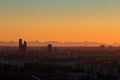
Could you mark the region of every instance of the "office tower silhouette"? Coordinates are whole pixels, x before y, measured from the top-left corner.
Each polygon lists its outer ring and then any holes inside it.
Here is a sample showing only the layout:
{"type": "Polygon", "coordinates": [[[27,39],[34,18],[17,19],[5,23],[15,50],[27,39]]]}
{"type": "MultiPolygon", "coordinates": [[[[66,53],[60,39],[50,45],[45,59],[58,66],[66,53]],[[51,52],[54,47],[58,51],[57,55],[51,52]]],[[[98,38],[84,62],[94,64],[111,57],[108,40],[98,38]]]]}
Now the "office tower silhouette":
{"type": "Polygon", "coordinates": [[[19,53],[23,56],[25,56],[27,53],[27,42],[25,40],[23,44],[22,39],[19,39],[19,53]]]}

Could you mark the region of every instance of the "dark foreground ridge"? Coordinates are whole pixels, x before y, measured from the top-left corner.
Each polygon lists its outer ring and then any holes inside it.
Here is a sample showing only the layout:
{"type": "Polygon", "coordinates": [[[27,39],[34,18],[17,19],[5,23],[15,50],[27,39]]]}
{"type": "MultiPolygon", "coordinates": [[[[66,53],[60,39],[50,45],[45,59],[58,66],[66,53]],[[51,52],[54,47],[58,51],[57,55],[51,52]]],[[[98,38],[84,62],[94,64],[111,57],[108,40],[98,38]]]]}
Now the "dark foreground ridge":
{"type": "Polygon", "coordinates": [[[27,47],[27,43],[26,41],[22,42],[22,39],[19,39],[19,47],[10,46],[8,47],[0,47],[0,80],[120,80],[120,47],[114,47],[110,46],[108,47],[104,45],[102,45],[98,47],[53,47],[53,45],[51,44],[49,44],[43,47],[27,47]]]}

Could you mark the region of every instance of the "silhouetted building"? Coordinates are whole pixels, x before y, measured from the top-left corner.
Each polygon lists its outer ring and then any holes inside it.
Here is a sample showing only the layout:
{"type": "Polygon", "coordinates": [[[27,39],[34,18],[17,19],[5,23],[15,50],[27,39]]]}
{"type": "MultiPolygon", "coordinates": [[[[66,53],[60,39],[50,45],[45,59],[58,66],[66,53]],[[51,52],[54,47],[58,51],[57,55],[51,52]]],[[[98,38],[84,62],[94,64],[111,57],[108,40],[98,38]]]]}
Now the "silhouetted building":
{"type": "Polygon", "coordinates": [[[19,39],[19,50],[22,46],[22,39],[19,39]]]}
{"type": "Polygon", "coordinates": [[[109,45],[109,48],[112,48],[112,45],[109,45]]]}
{"type": "Polygon", "coordinates": [[[105,45],[100,45],[101,48],[105,48],[105,45]]]}
{"type": "Polygon", "coordinates": [[[23,44],[22,39],[19,39],[19,52],[22,56],[26,55],[27,51],[27,42],[25,40],[23,44]]]}
{"type": "Polygon", "coordinates": [[[47,47],[49,51],[52,51],[52,44],[48,44],[47,47]]]}

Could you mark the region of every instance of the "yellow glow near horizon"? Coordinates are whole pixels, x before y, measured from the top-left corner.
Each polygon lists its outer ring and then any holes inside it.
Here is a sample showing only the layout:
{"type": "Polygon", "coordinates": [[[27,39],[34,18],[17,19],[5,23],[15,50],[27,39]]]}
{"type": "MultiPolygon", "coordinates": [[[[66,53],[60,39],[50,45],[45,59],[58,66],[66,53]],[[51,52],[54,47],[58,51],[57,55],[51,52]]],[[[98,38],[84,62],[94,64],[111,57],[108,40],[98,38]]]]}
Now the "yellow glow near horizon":
{"type": "Polygon", "coordinates": [[[85,20],[87,19],[78,20],[80,19],[70,20],[62,20],[58,19],[52,20],[53,19],[49,20],[27,20],[29,21],[23,20],[12,21],[6,22],[6,21],[1,24],[1,26],[5,26],[1,28],[1,33],[4,33],[0,35],[2,38],[1,40],[15,40],[19,38],[20,37],[22,37],[28,40],[32,40],[47,41],[51,40],[58,41],[77,41],[91,41],[104,42],[111,43],[120,39],[119,36],[120,36],[119,29],[120,23],[116,21],[112,20],[93,19],[85,20]]]}

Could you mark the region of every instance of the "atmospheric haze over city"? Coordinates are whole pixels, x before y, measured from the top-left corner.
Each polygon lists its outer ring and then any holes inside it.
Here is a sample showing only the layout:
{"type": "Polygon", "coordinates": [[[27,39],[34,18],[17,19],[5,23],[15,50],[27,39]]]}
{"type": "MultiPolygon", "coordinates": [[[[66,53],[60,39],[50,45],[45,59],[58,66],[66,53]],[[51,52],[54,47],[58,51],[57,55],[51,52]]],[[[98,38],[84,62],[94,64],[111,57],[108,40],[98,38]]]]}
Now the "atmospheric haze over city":
{"type": "Polygon", "coordinates": [[[120,80],[120,21],[120,0],[0,0],[0,80],[120,80]]]}

